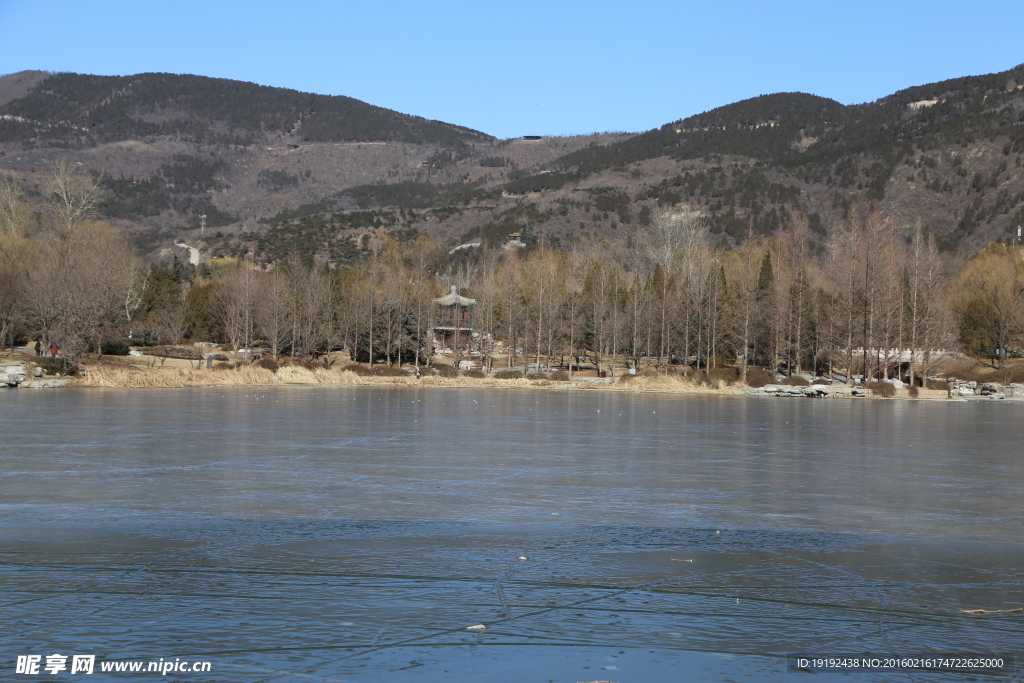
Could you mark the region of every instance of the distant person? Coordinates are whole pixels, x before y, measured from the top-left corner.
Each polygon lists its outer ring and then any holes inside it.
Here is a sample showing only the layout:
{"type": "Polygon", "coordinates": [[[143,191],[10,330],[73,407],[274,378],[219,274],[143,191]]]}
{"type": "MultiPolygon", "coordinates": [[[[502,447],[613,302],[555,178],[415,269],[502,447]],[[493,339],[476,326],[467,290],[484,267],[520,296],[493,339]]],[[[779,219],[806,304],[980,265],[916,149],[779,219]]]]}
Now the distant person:
{"type": "Polygon", "coordinates": [[[41,341],[37,340],[34,346],[35,356],[40,357],[43,355],[41,341]]]}
{"type": "Polygon", "coordinates": [[[51,354],[51,357],[56,357],[59,350],[55,345],[51,345],[50,349],[49,350],[51,354]]]}

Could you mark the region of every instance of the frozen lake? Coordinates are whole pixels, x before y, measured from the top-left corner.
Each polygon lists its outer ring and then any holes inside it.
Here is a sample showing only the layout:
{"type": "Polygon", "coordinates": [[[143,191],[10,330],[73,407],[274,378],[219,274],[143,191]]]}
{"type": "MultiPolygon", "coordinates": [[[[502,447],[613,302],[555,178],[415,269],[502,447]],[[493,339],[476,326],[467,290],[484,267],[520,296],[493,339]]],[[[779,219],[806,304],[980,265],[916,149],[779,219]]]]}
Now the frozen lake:
{"type": "MultiPolygon", "coordinates": [[[[209,660],[212,672],[177,674],[181,681],[580,681],[789,680],[786,653],[920,656],[937,653],[1024,654],[1024,613],[1006,611],[1024,606],[1024,473],[1022,409],[1018,404],[786,399],[549,391],[316,387],[257,387],[163,390],[15,390],[0,393],[3,430],[0,479],[0,670],[13,675],[18,655],[96,654],[96,680],[124,680],[131,676],[101,673],[100,661],[209,660]]],[[[817,676],[816,680],[916,681],[1019,680],[1005,673],[866,672],[817,676]]]]}

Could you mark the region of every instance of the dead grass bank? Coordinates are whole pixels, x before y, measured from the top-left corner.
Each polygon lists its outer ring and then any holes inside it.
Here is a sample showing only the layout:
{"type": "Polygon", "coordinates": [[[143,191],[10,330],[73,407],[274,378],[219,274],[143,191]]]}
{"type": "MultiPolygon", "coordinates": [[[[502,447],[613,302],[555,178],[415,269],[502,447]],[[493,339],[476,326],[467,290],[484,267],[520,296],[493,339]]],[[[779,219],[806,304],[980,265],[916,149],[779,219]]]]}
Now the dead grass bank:
{"type": "Polygon", "coordinates": [[[154,388],[226,386],[319,385],[497,388],[548,388],[570,390],[606,390],[646,392],[727,394],[736,389],[720,380],[710,385],[674,375],[630,376],[623,381],[588,384],[544,379],[480,377],[425,375],[420,379],[410,376],[382,376],[359,374],[347,369],[310,368],[299,366],[284,366],[274,371],[254,365],[244,365],[236,368],[217,370],[185,368],[148,369],[129,366],[107,365],[88,367],[82,376],[75,379],[74,383],[79,386],[130,388],[154,388]]]}
{"type": "Polygon", "coordinates": [[[400,386],[475,387],[541,387],[565,384],[548,380],[510,379],[428,376],[419,379],[409,376],[370,376],[357,374],[347,369],[306,368],[299,366],[285,366],[273,371],[253,365],[224,370],[190,369],[146,369],[113,365],[89,367],[83,375],[74,381],[79,386],[134,388],[158,388],[214,386],[323,385],[377,386],[381,385],[400,386]]]}
{"type": "Polygon", "coordinates": [[[628,391],[651,392],[721,394],[730,394],[741,387],[732,385],[721,379],[713,380],[707,383],[676,374],[652,374],[648,375],[625,376],[619,381],[607,386],[611,389],[628,391]]]}

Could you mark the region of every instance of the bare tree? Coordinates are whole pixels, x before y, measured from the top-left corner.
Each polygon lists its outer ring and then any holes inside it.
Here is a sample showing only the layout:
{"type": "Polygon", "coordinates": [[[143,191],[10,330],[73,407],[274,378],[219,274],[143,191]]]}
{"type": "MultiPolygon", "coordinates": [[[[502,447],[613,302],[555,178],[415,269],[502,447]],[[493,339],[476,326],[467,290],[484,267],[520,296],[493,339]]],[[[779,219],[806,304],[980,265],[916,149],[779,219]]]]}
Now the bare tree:
{"type": "Polygon", "coordinates": [[[48,340],[56,344],[72,357],[80,357],[91,345],[99,349],[104,333],[115,326],[120,317],[127,291],[136,273],[136,261],[123,238],[107,225],[84,220],[74,225],[74,232],[42,243],[28,272],[26,300],[33,319],[48,340]]]}
{"type": "Polygon", "coordinates": [[[926,234],[920,222],[915,225],[908,247],[904,279],[906,283],[904,296],[910,357],[909,362],[909,382],[914,386],[917,376],[927,376],[931,363],[932,351],[946,347],[950,329],[948,310],[944,297],[940,294],[946,287],[942,263],[934,235],[926,234]]]}
{"type": "Polygon", "coordinates": [[[27,235],[29,223],[31,219],[32,211],[31,205],[25,201],[21,187],[9,178],[0,178],[0,234],[13,235],[27,235]]]}
{"type": "MultiPolygon", "coordinates": [[[[492,370],[495,350],[494,342],[497,331],[499,300],[502,294],[498,280],[498,264],[501,256],[498,249],[481,247],[480,259],[473,280],[473,294],[478,303],[475,307],[475,325],[481,334],[479,348],[482,355],[482,363],[486,370],[492,370]]],[[[418,268],[417,273],[423,273],[418,268]]]]}
{"type": "Polygon", "coordinates": [[[655,274],[659,311],[659,331],[660,343],[658,359],[659,366],[663,363],[669,350],[668,342],[670,303],[669,293],[681,254],[694,233],[703,228],[704,220],[700,214],[692,209],[687,208],[679,211],[664,211],[657,213],[648,228],[638,235],[645,246],[649,257],[655,265],[655,274]]]}
{"type": "Polygon", "coordinates": [[[523,321],[521,288],[522,284],[521,265],[519,255],[514,251],[509,251],[502,263],[500,282],[503,289],[502,305],[500,310],[503,326],[507,333],[506,339],[508,346],[508,370],[513,367],[518,352],[517,348],[522,329],[523,321]]]}
{"type": "Polygon", "coordinates": [[[626,280],[626,302],[628,333],[629,364],[635,371],[640,369],[640,359],[644,349],[643,340],[645,329],[645,320],[649,319],[650,297],[650,289],[647,285],[650,275],[642,249],[635,242],[628,250],[624,261],[627,265],[626,280]]]}
{"type": "Polygon", "coordinates": [[[78,164],[65,157],[61,157],[50,163],[50,169],[46,207],[53,220],[55,231],[60,239],[67,239],[75,231],[75,227],[79,222],[95,216],[97,207],[102,195],[102,190],[95,178],[78,171],[78,164]]]}
{"type": "MultiPolygon", "coordinates": [[[[414,242],[408,259],[412,270],[410,281],[411,291],[411,308],[415,330],[415,366],[418,372],[422,360],[430,361],[423,357],[427,347],[425,340],[432,310],[432,301],[434,290],[431,274],[432,266],[441,260],[443,254],[434,241],[425,235],[420,235],[414,242]]],[[[485,328],[488,332],[492,332],[493,318],[493,262],[484,261],[485,267],[480,289],[489,293],[482,308],[490,314],[486,319],[485,328]]]]}
{"type": "Polygon", "coordinates": [[[238,349],[251,347],[255,331],[260,273],[249,263],[241,262],[239,267],[225,274],[222,278],[223,285],[219,291],[222,298],[222,304],[219,309],[222,313],[224,330],[233,346],[238,349]]]}
{"type": "Polygon", "coordinates": [[[15,328],[20,319],[23,305],[23,284],[19,273],[7,264],[0,263],[0,349],[4,346],[5,342],[9,342],[13,348],[15,328]]]}
{"type": "Polygon", "coordinates": [[[861,236],[855,225],[842,225],[835,229],[826,247],[826,277],[831,336],[829,340],[831,357],[842,355],[845,368],[845,384],[851,384],[854,365],[854,353],[857,336],[860,332],[859,321],[859,310],[863,303],[858,257],[861,249],[861,236]]]}
{"type": "Polygon", "coordinates": [[[187,310],[185,305],[187,293],[186,288],[179,285],[162,304],[155,314],[155,322],[162,327],[171,343],[176,345],[181,343],[185,336],[188,326],[187,310]]]}
{"type": "Polygon", "coordinates": [[[754,238],[751,229],[744,243],[729,256],[728,268],[734,312],[733,319],[733,331],[734,349],[740,368],[741,381],[746,384],[748,366],[753,353],[753,344],[759,311],[758,302],[758,285],[761,266],[764,256],[763,246],[754,238]]]}
{"type": "Polygon", "coordinates": [[[331,307],[332,299],[330,273],[323,270],[311,259],[305,262],[295,254],[288,258],[286,270],[289,282],[291,298],[291,342],[292,358],[318,353],[323,349],[330,334],[330,323],[333,318],[331,307]]]}
{"type": "Polygon", "coordinates": [[[23,313],[27,258],[33,247],[27,238],[32,207],[23,199],[21,188],[8,178],[2,178],[0,182],[0,347],[6,339],[13,344],[15,327],[22,318],[23,313]]]}
{"type": "Polygon", "coordinates": [[[291,318],[292,312],[289,282],[287,276],[278,268],[274,268],[260,281],[259,298],[260,304],[256,316],[257,330],[270,347],[274,360],[278,360],[283,348],[288,342],[291,331],[291,318]]]}
{"type": "Polygon", "coordinates": [[[587,259],[582,252],[574,247],[569,256],[564,308],[565,323],[567,334],[568,352],[570,356],[569,369],[569,375],[572,376],[574,363],[578,358],[578,350],[581,334],[583,306],[583,281],[587,266],[587,259]]]}

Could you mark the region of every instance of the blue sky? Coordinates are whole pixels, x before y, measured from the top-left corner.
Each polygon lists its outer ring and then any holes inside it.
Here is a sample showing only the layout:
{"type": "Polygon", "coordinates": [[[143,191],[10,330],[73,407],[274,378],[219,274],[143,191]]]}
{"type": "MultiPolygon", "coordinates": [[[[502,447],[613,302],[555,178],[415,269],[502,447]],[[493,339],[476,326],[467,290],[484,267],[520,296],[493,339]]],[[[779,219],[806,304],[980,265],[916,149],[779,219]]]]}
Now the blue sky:
{"type": "Polygon", "coordinates": [[[379,106],[471,127],[500,137],[642,130],[748,97],[780,91],[806,91],[848,104],[873,100],[902,88],[944,79],[1006,70],[1024,61],[1024,43],[1016,36],[1024,22],[1024,2],[861,2],[857,3],[604,1],[577,2],[539,1],[329,2],[93,2],[0,0],[0,74],[32,69],[113,75],[157,71],[231,78],[319,93],[351,96],[379,106]]]}

